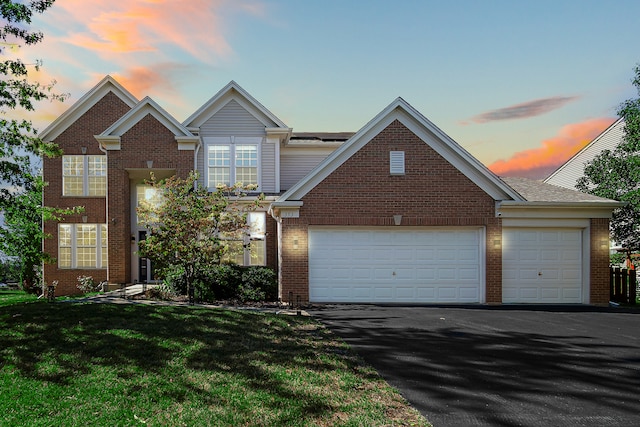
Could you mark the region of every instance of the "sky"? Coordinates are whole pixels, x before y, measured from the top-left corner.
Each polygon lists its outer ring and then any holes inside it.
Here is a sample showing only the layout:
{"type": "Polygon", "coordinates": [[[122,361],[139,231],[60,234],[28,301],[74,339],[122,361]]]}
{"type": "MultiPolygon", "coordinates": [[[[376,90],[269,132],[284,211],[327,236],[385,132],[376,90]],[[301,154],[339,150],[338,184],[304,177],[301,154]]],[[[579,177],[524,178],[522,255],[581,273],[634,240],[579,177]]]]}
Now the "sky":
{"type": "Polygon", "coordinates": [[[357,131],[399,95],[498,175],[543,179],[616,120],[616,107],[624,100],[639,96],[631,83],[635,67],[640,61],[639,0],[394,0],[125,0],[57,0],[51,9],[35,18],[32,26],[43,31],[46,39],[41,44],[5,50],[29,63],[42,60],[41,70],[33,76],[43,84],[56,80],[56,92],[70,94],[65,103],[42,103],[30,117],[41,130],[109,73],[139,99],[149,95],[181,123],[231,80],[235,81],[296,132],[357,131]]]}

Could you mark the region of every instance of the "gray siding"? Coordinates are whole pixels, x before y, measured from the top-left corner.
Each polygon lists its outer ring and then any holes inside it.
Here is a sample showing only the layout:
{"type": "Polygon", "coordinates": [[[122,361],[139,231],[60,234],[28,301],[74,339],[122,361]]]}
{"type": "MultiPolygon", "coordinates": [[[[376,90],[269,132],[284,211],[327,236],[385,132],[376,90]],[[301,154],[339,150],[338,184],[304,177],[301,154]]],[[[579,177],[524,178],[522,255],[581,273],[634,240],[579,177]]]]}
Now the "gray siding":
{"type": "Polygon", "coordinates": [[[261,174],[262,176],[261,187],[259,191],[267,193],[274,193],[276,190],[276,145],[272,143],[265,143],[264,140],[261,146],[261,174]]]}
{"type": "Polygon", "coordinates": [[[552,174],[544,182],[555,185],[574,190],[578,179],[583,176],[585,166],[604,150],[609,150],[613,151],[622,140],[624,136],[624,121],[620,120],[611,126],[552,174]]]}
{"type": "Polygon", "coordinates": [[[281,152],[280,177],[281,191],[285,191],[289,189],[305,176],[330,154],[326,152],[310,153],[306,151],[302,153],[289,153],[281,152]]]}
{"type": "Polygon", "coordinates": [[[204,123],[199,130],[202,137],[215,136],[258,136],[262,137],[266,135],[265,130],[265,125],[257,119],[240,105],[237,101],[231,100],[215,114],[204,123]]]}
{"type": "MultiPolygon", "coordinates": [[[[200,139],[208,137],[266,137],[265,125],[243,107],[235,100],[231,100],[203,124],[200,129],[200,139]]],[[[275,148],[273,145],[269,146],[263,143],[261,149],[262,162],[261,166],[262,174],[262,186],[261,191],[270,192],[275,191],[275,148]]],[[[206,144],[203,144],[198,154],[197,161],[197,166],[200,176],[200,185],[206,185],[207,175],[206,161],[207,149],[206,144]]]]}

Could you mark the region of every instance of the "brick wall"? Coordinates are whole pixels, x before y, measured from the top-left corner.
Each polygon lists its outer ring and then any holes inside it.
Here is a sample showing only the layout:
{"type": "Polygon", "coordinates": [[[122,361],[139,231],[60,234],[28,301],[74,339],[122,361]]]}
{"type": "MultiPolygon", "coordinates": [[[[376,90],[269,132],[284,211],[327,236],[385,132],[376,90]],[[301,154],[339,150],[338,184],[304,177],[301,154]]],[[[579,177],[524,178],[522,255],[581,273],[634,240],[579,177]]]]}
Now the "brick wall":
{"type": "MultiPolygon", "coordinates": [[[[121,137],[121,150],[109,151],[108,156],[109,236],[109,283],[131,283],[132,234],[131,211],[130,176],[128,170],[136,170],[147,169],[147,161],[153,161],[153,169],[175,170],[176,174],[185,178],[193,168],[193,151],[178,151],[178,145],[174,134],[151,115],[147,115],[121,137]]],[[[138,179],[139,183],[143,183],[145,179],[138,179]]]]}
{"type": "MultiPolygon", "coordinates": [[[[82,155],[82,147],[86,148],[86,155],[102,155],[94,136],[101,133],[129,110],[128,106],[113,93],[108,93],[75,122],[56,138],[54,142],[58,144],[66,155],[82,155]]],[[[48,185],[45,189],[44,200],[45,205],[64,208],[79,206],[85,206],[85,213],[65,218],[65,223],[82,223],[82,215],[87,216],[87,223],[105,224],[106,220],[105,215],[105,197],[62,197],[62,158],[50,159],[46,157],[43,161],[43,176],[48,185]]],[[[89,275],[100,281],[105,280],[107,274],[106,269],[94,269],[82,270],[58,269],[57,264],[45,265],[44,274],[45,280],[49,283],[55,280],[60,281],[56,292],[59,296],[77,293],[77,277],[81,275],[89,275]]],[[[52,236],[44,241],[44,250],[56,259],[58,255],[58,222],[50,222],[45,225],[45,231],[52,236]]]]}
{"type": "Polygon", "coordinates": [[[597,218],[599,219],[591,219],[590,236],[591,245],[590,256],[590,304],[608,304],[610,295],[610,290],[609,265],[610,261],[609,246],[609,219],[597,218]]]}
{"type": "Polygon", "coordinates": [[[281,268],[282,297],[286,300],[288,293],[300,294],[304,302],[309,300],[308,286],[307,231],[309,226],[319,225],[374,226],[392,226],[394,214],[402,214],[402,226],[481,226],[487,229],[487,302],[501,302],[501,250],[493,245],[494,236],[501,236],[501,222],[495,215],[495,203],[491,197],[398,121],[394,121],[385,129],[307,194],[303,199],[304,204],[300,210],[300,219],[284,218],[282,227],[283,257],[281,268]],[[389,151],[405,151],[405,176],[389,176],[389,151]],[[293,248],[293,240],[297,240],[297,249],[293,248]]]}

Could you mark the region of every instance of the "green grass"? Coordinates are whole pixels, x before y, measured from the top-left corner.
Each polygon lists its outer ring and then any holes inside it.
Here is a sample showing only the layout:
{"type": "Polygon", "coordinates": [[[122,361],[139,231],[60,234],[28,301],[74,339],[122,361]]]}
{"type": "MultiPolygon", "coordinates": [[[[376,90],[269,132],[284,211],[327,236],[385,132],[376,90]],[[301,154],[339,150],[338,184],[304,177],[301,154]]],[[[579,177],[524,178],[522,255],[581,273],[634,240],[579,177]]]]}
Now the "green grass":
{"type": "Polygon", "coordinates": [[[351,426],[428,425],[427,421],[342,342],[312,319],[193,307],[58,303],[37,302],[0,307],[0,426],[201,426],[351,426]]]}
{"type": "Polygon", "coordinates": [[[0,307],[10,305],[26,302],[32,302],[37,300],[37,296],[32,294],[28,294],[20,290],[16,290],[0,289],[0,307]]]}

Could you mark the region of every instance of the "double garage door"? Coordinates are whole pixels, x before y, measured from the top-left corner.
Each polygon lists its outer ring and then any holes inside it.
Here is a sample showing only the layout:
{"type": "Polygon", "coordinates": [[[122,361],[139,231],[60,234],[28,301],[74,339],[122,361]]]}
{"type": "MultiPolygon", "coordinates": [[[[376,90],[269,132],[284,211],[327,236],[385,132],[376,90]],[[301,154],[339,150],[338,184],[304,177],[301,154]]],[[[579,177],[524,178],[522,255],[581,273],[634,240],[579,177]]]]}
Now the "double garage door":
{"type": "MultiPolygon", "coordinates": [[[[310,227],[309,232],[309,289],[311,302],[414,303],[481,303],[485,301],[485,244],[484,231],[480,228],[386,228],[310,227]]],[[[504,303],[587,303],[587,292],[584,288],[582,229],[552,228],[544,229],[504,228],[502,243],[503,251],[502,294],[504,303]]]]}
{"type": "Polygon", "coordinates": [[[484,276],[484,234],[481,228],[378,228],[374,229],[341,227],[329,228],[309,228],[309,273],[310,301],[315,302],[375,302],[420,303],[478,303],[484,300],[483,280],[484,276]]]}

